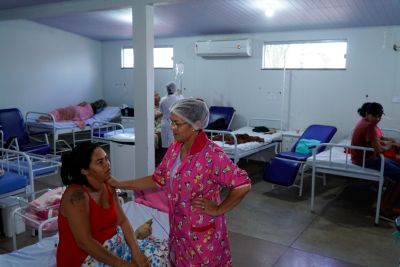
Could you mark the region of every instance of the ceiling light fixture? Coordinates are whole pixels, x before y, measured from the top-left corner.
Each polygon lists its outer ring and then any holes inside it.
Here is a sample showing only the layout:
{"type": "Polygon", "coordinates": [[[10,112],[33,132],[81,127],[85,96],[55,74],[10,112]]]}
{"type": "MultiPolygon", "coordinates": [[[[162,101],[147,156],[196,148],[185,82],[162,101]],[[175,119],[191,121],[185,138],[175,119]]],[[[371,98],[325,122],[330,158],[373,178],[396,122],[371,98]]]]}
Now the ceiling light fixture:
{"type": "Polygon", "coordinates": [[[285,8],[285,5],[282,1],[278,0],[259,0],[253,2],[253,6],[259,9],[263,10],[264,13],[266,17],[273,17],[277,11],[278,11],[285,8]]]}
{"type": "Polygon", "coordinates": [[[264,12],[267,17],[271,17],[274,16],[275,12],[275,10],[271,8],[269,8],[264,11],[264,12]]]}

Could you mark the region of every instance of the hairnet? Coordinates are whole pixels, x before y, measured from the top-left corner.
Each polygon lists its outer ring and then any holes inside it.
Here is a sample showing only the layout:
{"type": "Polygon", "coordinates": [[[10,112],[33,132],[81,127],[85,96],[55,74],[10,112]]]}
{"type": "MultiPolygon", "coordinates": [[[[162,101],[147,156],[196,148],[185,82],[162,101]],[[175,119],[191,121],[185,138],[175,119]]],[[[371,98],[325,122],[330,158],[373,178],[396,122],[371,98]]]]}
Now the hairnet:
{"type": "Polygon", "coordinates": [[[167,93],[170,94],[174,94],[176,91],[176,84],[173,82],[169,82],[166,86],[167,93]]]}
{"type": "Polygon", "coordinates": [[[206,103],[202,99],[190,98],[188,99],[182,99],[174,103],[170,108],[170,112],[175,114],[182,118],[187,122],[192,125],[193,128],[197,130],[207,127],[209,119],[209,110],[206,103]]]}

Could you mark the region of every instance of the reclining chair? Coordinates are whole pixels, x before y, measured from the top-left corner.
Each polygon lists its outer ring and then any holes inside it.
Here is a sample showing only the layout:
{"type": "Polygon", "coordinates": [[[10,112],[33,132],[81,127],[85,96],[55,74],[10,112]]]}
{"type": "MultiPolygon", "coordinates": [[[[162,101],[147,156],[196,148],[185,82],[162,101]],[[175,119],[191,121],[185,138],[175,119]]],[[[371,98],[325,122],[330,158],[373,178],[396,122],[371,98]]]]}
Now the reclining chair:
{"type": "Polygon", "coordinates": [[[0,129],[3,133],[3,138],[4,142],[3,147],[9,149],[36,154],[45,155],[50,153],[50,145],[47,138],[47,135],[44,135],[45,141],[33,141],[28,134],[24,121],[23,117],[19,109],[15,108],[11,108],[7,109],[0,109],[0,129]]]}
{"type": "Polygon", "coordinates": [[[235,114],[235,110],[233,107],[219,106],[210,106],[209,111],[209,123],[206,129],[211,130],[229,130],[231,124],[233,120],[233,118],[235,114]]]}
{"type": "MultiPolygon", "coordinates": [[[[292,186],[298,174],[299,169],[301,168],[301,173],[299,189],[299,196],[302,196],[303,181],[304,175],[305,163],[308,157],[312,156],[312,150],[315,145],[321,143],[329,143],[338,129],[336,127],[323,125],[311,125],[306,129],[302,135],[289,151],[279,153],[269,161],[264,171],[263,179],[267,182],[284,186],[292,186]],[[301,143],[303,149],[305,143],[306,149],[304,150],[297,146],[301,143]],[[307,147],[307,143],[312,145],[307,147]]],[[[318,148],[317,154],[323,151],[324,147],[318,148]]]]}

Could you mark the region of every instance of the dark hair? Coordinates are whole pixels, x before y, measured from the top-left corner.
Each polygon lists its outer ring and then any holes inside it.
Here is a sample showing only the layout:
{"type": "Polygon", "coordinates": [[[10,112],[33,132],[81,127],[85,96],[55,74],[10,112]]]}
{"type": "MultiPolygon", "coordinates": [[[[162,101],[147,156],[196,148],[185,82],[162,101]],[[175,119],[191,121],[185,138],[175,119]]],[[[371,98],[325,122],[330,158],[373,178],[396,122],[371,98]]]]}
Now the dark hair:
{"type": "Polygon", "coordinates": [[[384,111],[382,105],[378,103],[374,102],[373,102],[368,105],[366,112],[366,114],[369,114],[375,116],[380,116],[384,114],[384,111]]]}
{"type": "Polygon", "coordinates": [[[107,104],[104,99],[100,99],[92,103],[91,104],[92,109],[94,114],[96,114],[104,109],[107,105],[107,104]]]}
{"type": "Polygon", "coordinates": [[[372,103],[369,102],[364,103],[357,111],[358,113],[361,117],[365,117],[366,115],[367,110],[370,104],[372,103]]]}
{"type": "Polygon", "coordinates": [[[74,184],[85,185],[91,187],[85,175],[81,173],[81,169],[88,169],[91,161],[94,150],[100,146],[89,142],[84,142],[79,144],[69,152],[67,152],[62,155],[61,178],[64,185],[74,184]]]}

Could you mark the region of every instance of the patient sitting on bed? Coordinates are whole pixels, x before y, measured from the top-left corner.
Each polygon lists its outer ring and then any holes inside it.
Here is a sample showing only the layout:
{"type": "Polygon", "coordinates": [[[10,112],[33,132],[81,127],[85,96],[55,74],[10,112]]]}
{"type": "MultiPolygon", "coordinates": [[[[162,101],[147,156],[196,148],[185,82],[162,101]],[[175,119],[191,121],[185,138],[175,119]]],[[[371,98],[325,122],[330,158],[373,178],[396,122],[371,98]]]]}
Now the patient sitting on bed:
{"type": "MultiPolygon", "coordinates": [[[[57,249],[57,266],[66,266],[70,267],[77,266],[137,266],[141,267],[150,266],[149,259],[153,266],[154,261],[160,262],[159,254],[146,253],[147,250],[154,252],[156,242],[149,239],[137,241],[131,226],[119,203],[115,190],[105,183],[111,176],[110,171],[110,164],[106,152],[96,144],[88,143],[81,143],[68,154],[63,154],[61,173],[62,181],[67,187],[61,201],[58,218],[59,242],[57,249]],[[147,259],[144,253],[148,255],[147,259]]],[[[167,259],[167,253],[164,253],[164,258],[167,259]]]]}
{"type": "MultiPolygon", "coordinates": [[[[377,126],[379,125],[375,125],[375,129],[377,137],[384,151],[383,150],[383,155],[387,158],[400,162],[400,142],[393,138],[388,137],[384,136],[382,130],[377,126]]],[[[367,116],[367,111],[371,104],[370,102],[366,102],[357,111],[360,116],[365,119],[367,116]]]]}
{"type": "MultiPolygon", "coordinates": [[[[92,103],[84,102],[80,103],[77,105],[72,105],[65,107],[56,109],[50,112],[54,118],[54,121],[72,121],[76,123],[78,127],[83,128],[85,127],[85,120],[91,117],[102,109],[106,106],[106,102],[100,99],[92,103]]],[[[36,121],[41,122],[52,121],[52,118],[48,116],[42,115],[36,121]]]]}

